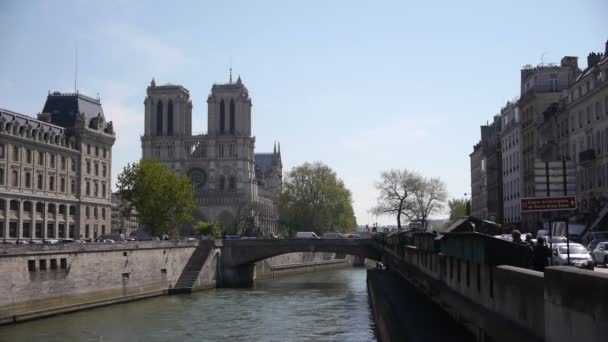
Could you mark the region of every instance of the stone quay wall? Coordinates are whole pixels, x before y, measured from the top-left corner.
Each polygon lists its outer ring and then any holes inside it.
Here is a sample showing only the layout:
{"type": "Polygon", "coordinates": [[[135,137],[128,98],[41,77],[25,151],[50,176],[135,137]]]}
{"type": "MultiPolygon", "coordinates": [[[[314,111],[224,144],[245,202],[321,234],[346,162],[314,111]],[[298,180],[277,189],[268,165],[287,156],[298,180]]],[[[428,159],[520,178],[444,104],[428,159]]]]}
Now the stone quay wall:
{"type": "Polygon", "coordinates": [[[196,242],[180,242],[158,241],[156,242],[134,242],[110,244],[67,244],[19,246],[0,250],[0,324],[15,322],[98,306],[164,294],[178,279],[190,256],[196,247],[196,242]]]}
{"type": "MultiPolygon", "coordinates": [[[[41,245],[0,245],[0,325],[7,324],[100,306],[166,294],[176,283],[198,245],[198,241],[138,241],[111,244],[105,243],[41,245]]],[[[334,253],[291,253],[274,257],[256,263],[256,278],[267,278],[285,274],[303,273],[348,266],[351,257],[340,256],[337,260],[334,253]]],[[[194,291],[215,288],[220,274],[218,263],[222,247],[214,247],[210,252],[193,287],[194,291]]]]}
{"type": "Polygon", "coordinates": [[[549,267],[542,272],[511,266],[495,266],[475,261],[475,254],[463,249],[465,257],[450,256],[427,249],[422,246],[390,246],[384,245],[384,263],[422,291],[481,341],[541,341],[566,342],[575,340],[586,341],[604,341],[608,330],[608,274],[561,266],[549,267]]]}

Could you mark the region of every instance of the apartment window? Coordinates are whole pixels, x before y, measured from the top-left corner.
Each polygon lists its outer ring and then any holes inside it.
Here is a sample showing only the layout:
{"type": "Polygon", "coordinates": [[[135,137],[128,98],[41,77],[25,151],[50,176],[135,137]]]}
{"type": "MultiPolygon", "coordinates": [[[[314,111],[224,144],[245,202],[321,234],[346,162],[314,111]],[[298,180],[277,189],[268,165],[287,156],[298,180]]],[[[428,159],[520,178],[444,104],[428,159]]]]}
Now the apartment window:
{"type": "Polygon", "coordinates": [[[5,184],[4,179],[4,168],[0,168],[0,185],[4,185],[5,184]]]}
{"type": "Polygon", "coordinates": [[[36,270],[36,261],[34,260],[28,260],[28,271],[31,272],[35,272],[36,270]]]}
{"type": "Polygon", "coordinates": [[[74,216],[76,213],[76,207],[72,205],[69,208],[69,215],[74,216]]]}
{"type": "Polygon", "coordinates": [[[87,196],[91,195],[90,194],[90,183],[88,180],[86,183],[86,191],[85,191],[87,196]]]}
{"type": "Polygon", "coordinates": [[[67,269],[67,258],[61,258],[60,261],[60,268],[63,269],[67,269]]]}
{"type": "MultiPolygon", "coordinates": [[[[5,149],[4,148],[4,144],[0,144],[0,158],[4,159],[2,158],[4,158],[4,153],[5,149]]],[[[608,101],[608,96],[607,99],[608,101]]]]}
{"type": "Polygon", "coordinates": [[[51,191],[55,191],[55,178],[54,176],[50,176],[49,179],[49,190],[51,191]]]}
{"type": "Polygon", "coordinates": [[[71,169],[74,173],[76,170],[76,160],[73,158],[71,158],[71,169]]]}
{"type": "Polygon", "coordinates": [[[26,176],[25,180],[25,184],[26,188],[31,188],[31,174],[30,172],[26,172],[25,176],[26,176]]]}
{"type": "Polygon", "coordinates": [[[85,226],[85,237],[87,237],[87,239],[90,235],[90,231],[89,226],[87,223],[85,226]]]}
{"type": "Polygon", "coordinates": [[[37,186],[38,190],[43,190],[44,186],[43,188],[43,176],[42,174],[38,174],[37,178],[38,178],[37,182],[37,186]]]}
{"type": "Polygon", "coordinates": [[[583,126],[583,115],[582,111],[579,111],[578,115],[579,127],[580,128],[584,127],[583,126]]]}
{"type": "Polygon", "coordinates": [[[19,147],[17,146],[13,146],[13,161],[19,161],[19,147]]]}
{"type": "Polygon", "coordinates": [[[85,208],[85,214],[86,218],[89,218],[90,216],[90,208],[91,207],[87,206],[85,208]]]}
{"type": "Polygon", "coordinates": [[[98,217],[98,212],[97,207],[93,207],[93,216],[96,220],[98,217]]]}
{"type": "Polygon", "coordinates": [[[90,155],[91,153],[91,148],[90,144],[87,144],[87,154],[90,155]]]}
{"type": "Polygon", "coordinates": [[[94,183],[94,196],[96,196],[97,198],[98,194],[99,187],[98,183],[94,183]]]}
{"type": "Polygon", "coordinates": [[[33,163],[32,162],[32,151],[29,149],[27,149],[26,152],[26,162],[29,164],[33,163]]]}
{"type": "Polygon", "coordinates": [[[104,163],[102,166],[102,176],[105,177],[106,177],[107,171],[107,167],[104,163]]]}
{"type": "Polygon", "coordinates": [[[71,179],[70,182],[70,191],[73,195],[74,194],[76,193],[75,184],[75,179],[71,179]]]}
{"type": "Polygon", "coordinates": [[[587,119],[587,124],[590,124],[591,122],[591,107],[589,106],[588,105],[586,109],[587,119]]]}
{"type": "Polygon", "coordinates": [[[91,163],[90,161],[86,161],[86,170],[87,174],[91,174],[91,163]]]}
{"type": "Polygon", "coordinates": [[[46,271],[47,268],[46,261],[45,259],[41,259],[40,261],[39,259],[39,270],[42,271],[46,271]]]}
{"type": "Polygon", "coordinates": [[[95,146],[95,154],[97,158],[99,155],[99,147],[97,146],[95,146]]]}
{"type": "Polygon", "coordinates": [[[18,172],[15,170],[13,170],[12,173],[12,186],[18,186],[18,172]]]}
{"type": "Polygon", "coordinates": [[[66,157],[62,156],[61,157],[61,169],[64,170],[66,169],[66,157]]]}
{"type": "Polygon", "coordinates": [[[57,259],[50,259],[50,267],[52,270],[57,269],[57,259]]]}
{"type": "Polygon", "coordinates": [[[104,208],[103,207],[101,213],[102,219],[105,219],[106,217],[106,209],[104,208]]]}
{"type": "Polygon", "coordinates": [[[106,185],[104,182],[102,185],[102,192],[101,196],[104,197],[106,197],[106,185]]]}
{"type": "Polygon", "coordinates": [[[64,177],[61,177],[60,182],[60,191],[62,192],[66,192],[66,181],[64,177]]]}
{"type": "Polygon", "coordinates": [[[95,176],[98,176],[99,174],[99,165],[100,164],[96,163],[94,165],[95,176]]]}
{"type": "Polygon", "coordinates": [[[39,152],[38,155],[38,164],[41,166],[45,165],[44,164],[44,154],[43,152],[39,152]]]}
{"type": "Polygon", "coordinates": [[[55,155],[51,154],[50,157],[50,168],[55,168],[55,155]]]}
{"type": "Polygon", "coordinates": [[[107,158],[107,151],[105,147],[103,149],[103,158],[107,158]]]}

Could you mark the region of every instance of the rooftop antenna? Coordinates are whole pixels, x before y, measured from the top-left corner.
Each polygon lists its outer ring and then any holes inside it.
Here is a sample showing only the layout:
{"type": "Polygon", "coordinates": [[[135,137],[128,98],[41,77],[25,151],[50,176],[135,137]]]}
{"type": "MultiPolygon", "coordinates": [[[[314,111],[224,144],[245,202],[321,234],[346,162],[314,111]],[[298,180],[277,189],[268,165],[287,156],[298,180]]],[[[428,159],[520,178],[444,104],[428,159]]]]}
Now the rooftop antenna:
{"type": "Polygon", "coordinates": [[[230,57],[230,67],[229,71],[230,69],[229,74],[229,83],[232,83],[232,57],[230,57]]]}
{"type": "Polygon", "coordinates": [[[541,61],[540,65],[541,67],[544,66],[544,58],[545,54],[548,54],[545,52],[544,51],[541,55],[541,61]]]}
{"type": "Polygon", "coordinates": [[[77,40],[75,43],[75,64],[74,87],[74,92],[77,92],[77,74],[78,56],[78,49],[77,40]]]}

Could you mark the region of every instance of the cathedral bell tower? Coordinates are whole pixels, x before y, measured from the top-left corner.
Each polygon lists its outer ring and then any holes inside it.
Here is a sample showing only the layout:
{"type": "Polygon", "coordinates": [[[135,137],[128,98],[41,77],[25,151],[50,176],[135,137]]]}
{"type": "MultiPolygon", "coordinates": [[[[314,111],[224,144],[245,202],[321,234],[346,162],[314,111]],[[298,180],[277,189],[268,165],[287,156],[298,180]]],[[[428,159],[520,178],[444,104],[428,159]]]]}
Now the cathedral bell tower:
{"type": "Polygon", "coordinates": [[[230,77],[229,83],[223,84],[213,84],[211,92],[208,98],[208,131],[210,135],[226,135],[251,137],[251,109],[252,103],[247,89],[239,76],[235,84],[230,77]]]}

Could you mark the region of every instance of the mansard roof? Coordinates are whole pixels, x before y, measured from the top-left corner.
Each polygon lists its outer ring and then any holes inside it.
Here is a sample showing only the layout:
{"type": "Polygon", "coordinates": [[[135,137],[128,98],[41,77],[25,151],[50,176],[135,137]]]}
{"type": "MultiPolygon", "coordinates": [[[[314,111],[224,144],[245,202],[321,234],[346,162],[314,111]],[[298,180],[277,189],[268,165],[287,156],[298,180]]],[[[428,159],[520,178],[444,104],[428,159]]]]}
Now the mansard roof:
{"type": "Polygon", "coordinates": [[[74,127],[77,116],[77,114],[81,113],[83,114],[87,124],[93,119],[98,117],[105,121],[105,118],[101,104],[99,99],[94,99],[79,93],[68,93],[52,92],[48,96],[42,112],[51,114],[51,123],[63,127],[74,127]]]}
{"type": "Polygon", "coordinates": [[[17,113],[6,109],[0,108],[0,122],[5,123],[12,123],[19,126],[28,126],[32,129],[37,129],[43,132],[48,132],[54,134],[64,134],[64,128],[60,126],[45,122],[29,116],[24,114],[17,113]]]}

